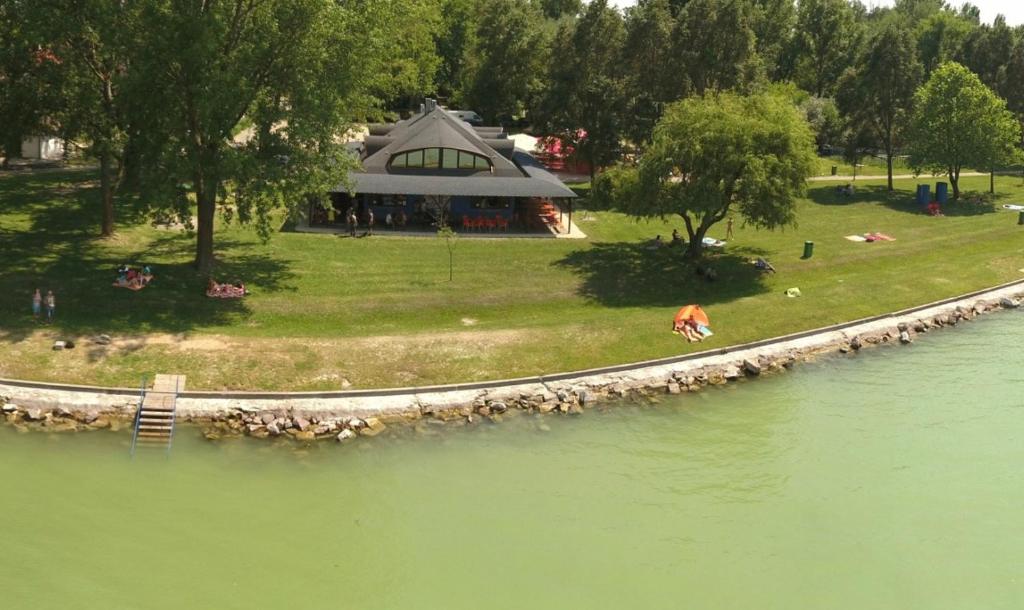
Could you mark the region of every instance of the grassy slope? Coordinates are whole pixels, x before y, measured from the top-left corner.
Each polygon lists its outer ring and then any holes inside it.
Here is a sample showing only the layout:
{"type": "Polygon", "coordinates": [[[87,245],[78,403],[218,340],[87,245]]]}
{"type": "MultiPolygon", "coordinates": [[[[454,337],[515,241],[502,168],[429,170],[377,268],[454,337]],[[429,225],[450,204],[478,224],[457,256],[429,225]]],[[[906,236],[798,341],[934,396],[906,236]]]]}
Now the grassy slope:
{"type": "MultiPolygon", "coordinates": [[[[681,304],[698,301],[708,309],[716,335],[699,347],[721,346],[882,312],[1018,278],[1024,265],[1024,228],[1016,226],[1016,214],[998,208],[999,203],[1024,201],[1019,179],[1001,178],[996,208],[959,205],[949,217],[933,218],[917,213],[912,201],[913,181],[902,181],[896,194],[885,193],[882,181],[864,182],[853,199],[836,197],[833,185],[813,186],[798,210],[799,226],[775,233],[739,227],[726,252],[713,258],[720,277],[716,283],[701,282],[677,252],[645,250],[641,241],[671,231],[673,223],[635,221],[609,211],[579,223],[591,240],[459,240],[454,282],[447,282],[447,252],[440,240],[417,238],[344,238],[283,232],[262,245],[250,231],[228,227],[219,232],[220,278],[246,280],[254,294],[241,302],[219,302],[202,297],[203,283],[188,267],[193,242],[186,236],[135,223],[107,242],[91,239],[98,227],[96,193],[79,173],[0,177],[0,376],[132,386],[143,372],[187,373],[191,387],[289,389],[338,388],[344,377],[358,387],[432,383],[526,375],[658,357],[696,349],[668,332],[672,315],[681,304]],[[121,262],[150,262],[159,276],[154,286],[138,293],[110,288],[114,267],[121,262]],[[39,327],[28,314],[31,290],[38,286],[58,293],[58,321],[53,327],[39,327]],[[49,342],[58,336],[78,337],[104,331],[122,339],[112,348],[89,346],[63,353],[49,351],[49,342]],[[843,234],[882,231],[897,237],[896,242],[867,244],[845,241],[843,234]],[[758,275],[746,260],[766,255],[780,271],[776,276],[758,275]],[[801,261],[803,240],[816,241],[815,257],[801,261]],[[799,286],[805,297],[789,300],[781,292],[799,286]]],[[[965,189],[985,189],[987,178],[965,179],[965,189]]]]}

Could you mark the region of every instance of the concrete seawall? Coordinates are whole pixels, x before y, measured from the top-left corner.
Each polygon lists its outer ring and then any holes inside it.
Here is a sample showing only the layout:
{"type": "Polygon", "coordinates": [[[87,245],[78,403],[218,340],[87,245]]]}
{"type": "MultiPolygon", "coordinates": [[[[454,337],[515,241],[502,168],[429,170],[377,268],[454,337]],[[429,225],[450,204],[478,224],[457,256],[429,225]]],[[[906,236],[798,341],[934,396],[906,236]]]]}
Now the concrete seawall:
{"type": "MultiPolygon", "coordinates": [[[[366,421],[414,420],[426,417],[445,419],[491,416],[513,409],[574,413],[602,400],[638,394],[693,392],[707,385],[723,384],[739,378],[773,373],[822,353],[855,351],[871,345],[912,342],[915,335],[945,326],[952,326],[993,310],[1016,308],[1024,295],[1024,280],[885,315],[746,344],[652,361],[530,378],[443,386],[335,392],[287,393],[185,391],[178,399],[178,415],[186,420],[230,423],[226,428],[259,436],[274,436],[300,428],[304,438],[321,437],[351,430],[367,432],[366,421]]],[[[9,421],[47,421],[64,418],[88,425],[99,418],[131,418],[138,404],[140,389],[84,387],[0,379],[0,400],[9,421]]]]}

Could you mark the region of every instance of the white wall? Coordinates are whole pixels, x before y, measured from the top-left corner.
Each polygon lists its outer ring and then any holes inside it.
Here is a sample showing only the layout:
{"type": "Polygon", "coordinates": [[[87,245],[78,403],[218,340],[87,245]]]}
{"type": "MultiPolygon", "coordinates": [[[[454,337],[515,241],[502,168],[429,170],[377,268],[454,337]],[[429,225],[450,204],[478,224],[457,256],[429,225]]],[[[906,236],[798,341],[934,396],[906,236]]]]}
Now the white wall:
{"type": "Polygon", "coordinates": [[[64,150],[63,141],[58,138],[46,136],[31,136],[23,139],[22,144],[21,157],[27,159],[58,160],[62,158],[64,150]]]}

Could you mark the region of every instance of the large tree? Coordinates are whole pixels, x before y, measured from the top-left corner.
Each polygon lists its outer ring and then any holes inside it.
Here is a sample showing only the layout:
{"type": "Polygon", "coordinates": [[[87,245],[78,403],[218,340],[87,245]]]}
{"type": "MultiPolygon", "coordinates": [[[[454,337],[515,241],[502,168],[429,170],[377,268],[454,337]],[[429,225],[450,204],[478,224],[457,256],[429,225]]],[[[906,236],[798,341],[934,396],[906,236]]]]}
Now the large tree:
{"type": "Polygon", "coordinates": [[[367,91],[387,90],[377,81],[393,63],[390,28],[394,2],[340,3],[330,0],[240,0],[236,2],[187,2],[183,0],[153,0],[153,8],[143,16],[148,43],[133,68],[146,79],[135,81],[136,90],[148,90],[151,121],[144,130],[143,157],[143,182],[152,202],[177,201],[178,211],[190,217],[193,205],[196,210],[197,245],[195,263],[202,272],[209,272],[214,262],[214,226],[218,204],[226,216],[254,222],[263,235],[270,234],[270,211],[277,206],[299,206],[310,193],[321,193],[341,183],[354,163],[341,138],[353,117],[368,105],[367,91]],[[252,125],[249,137],[233,138],[245,123],[252,125]]]}
{"type": "Polygon", "coordinates": [[[819,97],[832,95],[835,84],[845,69],[852,64],[861,36],[861,26],[857,23],[854,12],[847,0],[801,0],[798,5],[796,29],[790,48],[790,62],[794,79],[801,87],[819,97]]]}
{"type": "Polygon", "coordinates": [[[575,23],[563,23],[554,39],[546,90],[537,107],[537,122],[541,128],[560,135],[576,148],[578,154],[590,164],[592,177],[597,167],[613,163],[619,158],[627,108],[621,61],[621,49],[626,34],[622,15],[604,0],[593,0],[575,23]]]}
{"type": "Polygon", "coordinates": [[[915,40],[912,33],[898,21],[892,21],[872,38],[865,53],[859,59],[856,66],[844,74],[839,86],[838,105],[847,118],[852,130],[865,133],[866,139],[885,152],[887,160],[888,190],[893,190],[893,159],[909,121],[915,91],[922,78],[922,68],[915,52],[915,40]]]}
{"type": "Polygon", "coordinates": [[[456,98],[461,94],[466,76],[466,60],[470,49],[474,47],[475,43],[477,13],[475,0],[442,0],[440,11],[441,24],[435,38],[435,45],[438,58],[438,66],[435,81],[438,95],[447,99],[456,98]]]}
{"type": "Polygon", "coordinates": [[[655,130],[652,143],[635,168],[621,168],[604,176],[597,186],[598,194],[610,194],[616,206],[628,213],[640,217],[663,217],[677,214],[683,218],[689,241],[688,254],[699,258],[703,248],[702,241],[710,228],[733,213],[739,214],[750,225],[770,229],[794,223],[795,217],[795,200],[804,190],[815,164],[812,134],[802,114],[794,105],[791,97],[774,93],[759,93],[744,97],[730,92],[711,96],[687,98],[669,107],[655,130]],[[615,183],[612,189],[600,183],[607,180],[615,183]]]}
{"type": "Polygon", "coordinates": [[[32,6],[31,0],[6,0],[0,3],[0,153],[6,166],[12,158],[20,157],[22,141],[25,136],[51,134],[56,130],[54,120],[63,88],[61,60],[47,44],[47,39],[37,20],[27,19],[26,15],[32,6]]]}
{"type": "Polygon", "coordinates": [[[679,65],[678,69],[687,77],[687,91],[700,95],[745,85],[756,79],[760,67],[755,44],[756,37],[751,27],[750,7],[742,0],[690,0],[679,14],[677,20],[674,49],[679,65]]]}
{"type": "Polygon", "coordinates": [[[778,78],[784,71],[784,53],[792,38],[796,21],[796,8],[793,0],[751,0],[751,23],[756,39],[756,50],[763,64],[766,74],[771,78],[778,78]]]}
{"type": "Polygon", "coordinates": [[[959,56],[962,46],[969,35],[977,26],[951,11],[943,10],[934,13],[917,25],[918,52],[925,71],[926,76],[943,63],[959,56]]]}
{"type": "Polygon", "coordinates": [[[1021,137],[1021,126],[1002,100],[975,75],[963,66],[954,62],[947,62],[938,67],[923,86],[915,94],[915,108],[909,145],[912,163],[917,170],[938,171],[946,173],[952,186],[954,199],[960,198],[959,180],[962,167],[989,168],[1014,161],[1019,153],[1017,147],[1021,137]]]}
{"type": "Polygon", "coordinates": [[[665,105],[678,99],[685,88],[685,79],[674,61],[673,40],[675,21],[669,0],[640,0],[637,6],[630,8],[626,15],[626,35],[622,52],[622,62],[625,69],[625,91],[627,95],[629,112],[626,117],[625,135],[637,145],[641,145],[649,139],[655,123],[659,118],[665,105]]]}
{"type": "Polygon", "coordinates": [[[39,0],[34,3],[31,16],[47,33],[47,37],[65,69],[65,76],[61,107],[58,116],[66,133],[85,142],[89,154],[99,162],[102,211],[101,233],[104,238],[113,234],[115,220],[114,197],[123,163],[129,117],[126,107],[137,108],[147,103],[147,95],[128,101],[121,99],[132,60],[145,42],[146,35],[139,30],[140,9],[145,3],[125,3],[119,0],[81,0],[74,2],[62,2],[55,0],[39,0]]]}
{"type": "Polygon", "coordinates": [[[540,88],[540,78],[546,59],[546,44],[541,27],[542,15],[528,0],[490,0],[482,5],[474,38],[475,44],[468,48],[465,64],[467,68],[466,86],[461,99],[465,104],[480,113],[488,124],[508,120],[524,111],[528,100],[533,92],[540,88]]]}

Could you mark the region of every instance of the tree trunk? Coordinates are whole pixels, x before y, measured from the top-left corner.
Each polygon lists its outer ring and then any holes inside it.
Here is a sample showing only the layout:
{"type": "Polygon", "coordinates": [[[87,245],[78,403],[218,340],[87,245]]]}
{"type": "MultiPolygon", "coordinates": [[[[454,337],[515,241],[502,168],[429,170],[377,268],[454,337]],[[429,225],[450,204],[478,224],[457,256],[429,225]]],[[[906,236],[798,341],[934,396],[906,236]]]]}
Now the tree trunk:
{"type": "Polygon", "coordinates": [[[690,239],[687,249],[687,256],[692,259],[696,260],[700,259],[703,255],[704,248],[703,244],[703,240],[709,227],[704,226],[703,222],[694,231],[691,227],[689,222],[687,228],[690,239]]]}
{"type": "Polygon", "coordinates": [[[138,189],[140,184],[141,170],[141,156],[138,147],[137,138],[130,135],[124,148],[123,163],[123,169],[121,177],[120,186],[128,191],[134,191],[138,189]]]}
{"type": "Polygon", "coordinates": [[[958,201],[960,193],[958,182],[959,177],[957,173],[950,171],[949,176],[950,184],[952,188],[953,192],[953,199],[958,201]]]}
{"type": "Polygon", "coordinates": [[[216,196],[217,189],[215,184],[205,183],[197,180],[196,184],[197,212],[197,238],[196,255],[194,264],[199,272],[204,275],[208,275],[212,269],[214,260],[213,243],[216,196]]]}
{"type": "Polygon", "coordinates": [[[3,167],[5,170],[9,167],[11,159],[19,158],[21,154],[21,137],[19,133],[18,135],[11,135],[4,140],[3,147],[3,154],[4,158],[3,167]]]}
{"type": "Polygon", "coordinates": [[[995,193],[994,186],[994,181],[995,169],[993,168],[990,173],[990,193],[993,194],[995,193]]]}
{"type": "Polygon", "coordinates": [[[106,237],[112,236],[114,231],[114,192],[113,179],[111,173],[111,154],[107,151],[100,153],[100,186],[102,202],[102,213],[101,236],[106,237]]]}
{"type": "Polygon", "coordinates": [[[893,162],[892,155],[891,151],[887,153],[887,167],[888,187],[888,191],[894,191],[893,178],[893,162]]]}

